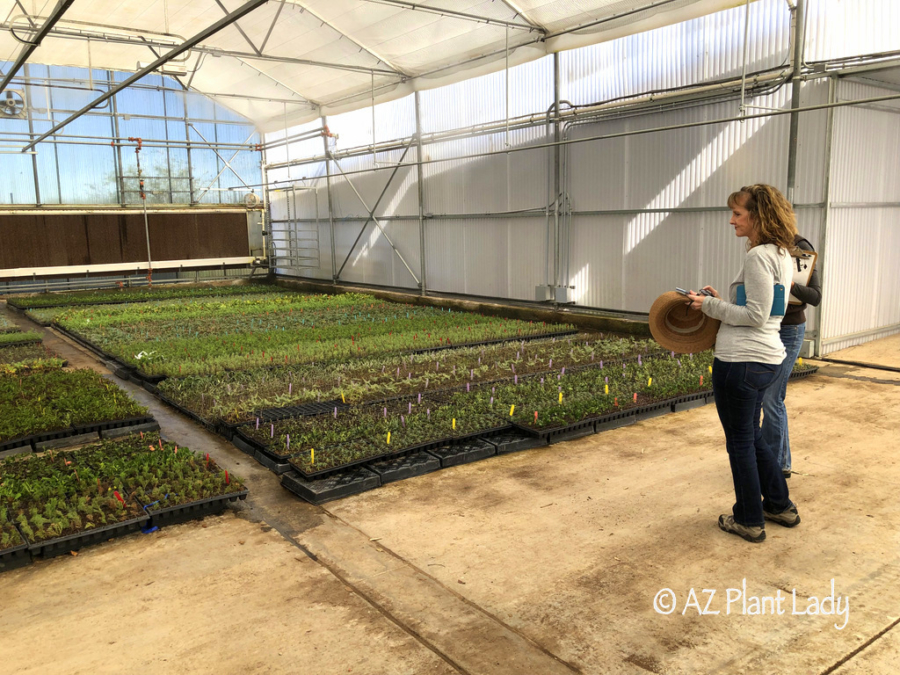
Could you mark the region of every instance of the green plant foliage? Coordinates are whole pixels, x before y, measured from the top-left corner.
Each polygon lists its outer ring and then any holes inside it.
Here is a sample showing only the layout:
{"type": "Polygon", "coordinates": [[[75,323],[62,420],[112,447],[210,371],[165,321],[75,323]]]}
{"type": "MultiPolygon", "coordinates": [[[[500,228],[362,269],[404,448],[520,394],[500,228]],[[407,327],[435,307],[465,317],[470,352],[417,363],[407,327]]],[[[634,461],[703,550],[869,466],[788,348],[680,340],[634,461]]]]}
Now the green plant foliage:
{"type": "Polygon", "coordinates": [[[561,367],[571,368],[661,351],[656,342],[583,333],[566,337],[529,341],[518,341],[418,354],[394,355],[308,366],[261,368],[210,375],[168,379],[159,384],[160,393],[208,421],[234,423],[246,420],[250,413],[263,409],[321,401],[340,400],[352,404],[500,380],[561,367]]]}
{"type": "Polygon", "coordinates": [[[47,540],[130,519],[148,512],[205,498],[238,493],[245,489],[240,479],[226,474],[212,460],[170,443],[162,443],[157,434],[147,434],[142,437],[136,435],[92,445],[75,451],[13,457],[0,462],[0,531],[5,523],[16,523],[23,534],[33,543],[47,540]]]}
{"type": "Polygon", "coordinates": [[[293,418],[270,423],[253,423],[240,430],[277,456],[287,457],[298,470],[307,474],[433,442],[489,431],[510,422],[536,429],[553,429],[606,414],[711,389],[710,369],[714,355],[709,351],[696,355],[676,356],[669,353],[659,353],[603,364],[596,362],[573,368],[531,373],[498,382],[460,389],[432,392],[402,400],[355,407],[319,416],[293,418]]]}
{"type": "Polygon", "coordinates": [[[42,334],[33,331],[23,332],[19,332],[12,332],[0,333],[0,348],[4,348],[24,342],[31,342],[37,340],[42,340],[42,334]]]}
{"type": "Polygon", "coordinates": [[[42,344],[29,344],[17,346],[10,346],[0,350],[0,374],[11,375],[24,374],[31,371],[50,370],[58,370],[63,366],[64,360],[60,359],[50,350],[42,344]]]}
{"type": "Polygon", "coordinates": [[[124,302],[136,303],[178,298],[199,298],[211,296],[237,296],[272,292],[275,287],[258,284],[243,284],[232,286],[204,286],[200,287],[170,286],[157,286],[151,289],[143,288],[124,288],[112,291],[86,291],[67,293],[44,293],[36,295],[8,298],[8,304],[21,309],[94,305],[124,302]]]}
{"type": "Polygon", "coordinates": [[[15,324],[8,320],[2,311],[0,311],[0,334],[11,332],[18,332],[21,330],[15,324]]]}
{"type": "Polygon", "coordinates": [[[270,365],[292,365],[361,359],[384,354],[542,335],[572,329],[565,325],[548,325],[426,307],[417,307],[377,301],[370,296],[358,294],[304,296],[294,294],[254,299],[240,299],[167,306],[150,305],[69,311],[58,317],[55,322],[148,375],[178,376],[216,373],[270,365]]]}
{"type": "Polygon", "coordinates": [[[90,370],[65,371],[61,370],[48,370],[18,375],[0,375],[0,441],[51,431],[60,430],[76,425],[117,420],[146,415],[146,408],[137,404],[111,381],[90,370]]]}

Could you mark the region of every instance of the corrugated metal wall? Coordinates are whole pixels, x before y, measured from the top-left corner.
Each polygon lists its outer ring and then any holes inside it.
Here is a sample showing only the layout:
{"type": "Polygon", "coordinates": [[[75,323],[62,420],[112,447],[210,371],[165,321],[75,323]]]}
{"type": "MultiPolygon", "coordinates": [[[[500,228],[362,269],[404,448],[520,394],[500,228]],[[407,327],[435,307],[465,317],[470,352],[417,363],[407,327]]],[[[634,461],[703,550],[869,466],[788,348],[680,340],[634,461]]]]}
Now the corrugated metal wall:
{"type": "MultiPolygon", "coordinates": [[[[900,103],[879,103],[884,109],[857,107],[840,108],[835,111],[833,149],[831,167],[831,209],[828,221],[823,293],[827,299],[824,312],[823,338],[825,354],[895,332],[900,332],[900,268],[895,261],[900,242],[900,103]]],[[[836,89],[839,101],[886,95],[892,91],[853,82],[841,81],[836,89]]]]}

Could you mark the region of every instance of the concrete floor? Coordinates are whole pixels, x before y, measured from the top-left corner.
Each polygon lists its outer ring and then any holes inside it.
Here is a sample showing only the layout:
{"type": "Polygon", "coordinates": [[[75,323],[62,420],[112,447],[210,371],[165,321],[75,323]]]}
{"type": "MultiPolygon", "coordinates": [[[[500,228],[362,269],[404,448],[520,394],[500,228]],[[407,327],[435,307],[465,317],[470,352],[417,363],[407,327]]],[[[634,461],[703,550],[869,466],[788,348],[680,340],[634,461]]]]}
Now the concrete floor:
{"type": "MultiPolygon", "coordinates": [[[[231,446],[175,413],[132,384],[117,382],[152,409],[167,436],[193,449],[211,453],[218,462],[246,479],[252,495],[231,514],[120,540],[0,576],[0,673],[404,673],[538,674],[549,673],[836,673],[840,675],[893,673],[900,642],[900,514],[895,507],[900,475],[895,450],[900,439],[900,374],[826,363],[817,375],[790,385],[788,398],[795,473],[788,483],[804,521],[794,530],[770,525],[766,542],[756,546],[717,530],[716,516],[730,511],[733,494],[722,432],[712,405],[579,440],[444,470],[319,507],[303,503],[281,488],[277,478],[231,446]],[[832,578],[845,616],[792,614],[791,590],[796,589],[796,611],[806,610],[809,596],[829,596],[832,578]],[[784,596],[782,615],[753,615],[754,601],[726,603],[726,589],[744,589],[747,597],[784,596]],[[654,611],[654,599],[664,587],[675,592],[676,610],[667,616],[654,611]],[[699,602],[682,613],[692,587],[699,602]],[[698,606],[720,614],[699,615],[698,606]]],[[[78,366],[103,368],[69,341],[49,334],[46,342],[78,366]]],[[[875,342],[856,360],[866,360],[883,347],[875,342]]]]}

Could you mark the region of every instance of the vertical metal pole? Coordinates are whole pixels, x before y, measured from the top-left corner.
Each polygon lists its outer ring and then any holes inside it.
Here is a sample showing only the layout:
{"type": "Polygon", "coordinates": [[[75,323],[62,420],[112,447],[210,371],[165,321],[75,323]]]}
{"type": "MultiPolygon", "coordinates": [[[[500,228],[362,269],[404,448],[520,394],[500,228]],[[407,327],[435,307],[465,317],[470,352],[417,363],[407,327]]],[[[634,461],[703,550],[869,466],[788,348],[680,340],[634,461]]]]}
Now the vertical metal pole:
{"type": "MultiPolygon", "coordinates": [[[[58,201],[61,205],[63,202],[61,187],[59,160],[59,151],[58,153],[59,144],[54,143],[53,147],[55,163],[58,201]]],[[[48,85],[46,88],[47,101],[48,105],[48,114],[51,126],[55,124],[54,119],[52,93],[52,88],[48,85]]]]}
{"type": "MultiPolygon", "coordinates": [[[[118,141],[118,136],[115,111],[114,103],[115,97],[110,100],[110,105],[109,109],[110,115],[111,134],[113,139],[114,178],[116,193],[116,202],[124,205],[124,195],[120,183],[119,176],[121,172],[120,152],[120,147],[117,145],[118,141]]],[[[112,78],[111,71],[107,71],[107,86],[112,88],[112,78]]]]}
{"type": "MultiPolygon", "coordinates": [[[[117,183],[120,183],[120,205],[125,208],[127,204],[127,196],[125,178],[125,172],[122,151],[122,147],[120,141],[121,137],[119,123],[117,107],[117,98],[114,96],[110,98],[110,113],[113,119],[113,127],[118,167],[117,183]]],[[[110,88],[113,86],[113,78],[112,71],[107,71],[110,88]]]]}
{"type": "MultiPolygon", "coordinates": [[[[35,200],[36,206],[41,206],[41,200],[38,168],[37,161],[37,154],[31,155],[32,161],[35,200]]],[[[35,136],[34,131],[31,107],[29,104],[26,108],[29,132],[29,140],[33,140],[35,136]]],[[[29,99],[33,88],[29,76],[29,67],[27,63],[24,66],[24,72],[26,84],[28,89],[29,99]]]]}
{"type": "Polygon", "coordinates": [[[326,116],[322,116],[323,141],[325,157],[326,179],[326,183],[328,202],[328,208],[330,228],[331,256],[332,280],[335,285],[338,280],[338,275],[336,265],[335,236],[335,226],[333,206],[333,199],[331,181],[330,154],[328,143],[328,137],[326,133],[327,125],[327,120],[326,116]]]}
{"type": "MultiPolygon", "coordinates": [[[[830,183],[835,108],[828,108],[826,114],[825,147],[824,155],[825,171],[823,180],[824,206],[822,225],[819,240],[817,267],[819,273],[821,286],[824,291],[827,233],[827,229],[831,208],[831,196],[830,183]]],[[[823,330],[824,322],[823,317],[827,296],[823,293],[822,301],[817,309],[816,316],[816,332],[814,354],[818,357],[822,357],[823,330]]],[[[832,75],[829,79],[828,104],[836,102],[837,76],[832,75]]]]}
{"type": "Polygon", "coordinates": [[[187,168],[189,184],[189,205],[194,205],[192,162],[191,143],[187,109],[188,107],[188,90],[183,91],[183,105],[184,119],[185,135],[187,146],[187,168]]]}
{"type": "Polygon", "coordinates": [[[559,52],[554,52],[554,120],[554,158],[553,173],[554,195],[554,234],[553,291],[555,300],[556,287],[559,286],[560,258],[560,231],[559,227],[560,203],[559,199],[560,189],[560,148],[558,144],[560,140],[560,65],[559,52]]]}
{"type": "MultiPolygon", "coordinates": [[[[792,11],[793,17],[794,47],[791,98],[791,108],[796,109],[800,107],[802,65],[804,56],[804,42],[805,0],[796,0],[796,6],[792,11]]],[[[786,197],[793,205],[795,190],[799,124],[799,113],[795,112],[790,115],[790,130],[788,150],[787,189],[786,197]]]]}
{"type": "Polygon", "coordinates": [[[420,292],[423,296],[427,294],[426,273],[426,252],[424,206],[424,181],[422,161],[423,153],[420,92],[415,91],[415,112],[417,143],[417,181],[420,251],[420,292]]]}
{"type": "Polygon", "coordinates": [[[174,192],[173,194],[172,168],[170,150],[169,144],[168,119],[166,98],[167,92],[163,90],[161,93],[163,101],[163,111],[165,131],[166,149],[166,157],[167,173],[169,193],[169,203],[175,203],[174,192]]]}
{"type": "Polygon", "coordinates": [[[741,84],[741,89],[739,115],[743,116],[745,112],[746,71],[747,67],[749,43],[748,37],[749,37],[750,0],[746,0],[745,7],[745,19],[743,43],[743,58],[741,84]]]}
{"type": "MultiPolygon", "coordinates": [[[[270,211],[269,182],[267,164],[266,150],[263,147],[262,154],[262,173],[264,186],[263,191],[263,227],[264,245],[263,249],[266,259],[270,261],[269,268],[269,275],[274,274],[277,267],[272,268],[271,263],[272,258],[270,250],[271,240],[271,215],[270,211]]],[[[261,142],[264,139],[260,138],[261,142]]]]}

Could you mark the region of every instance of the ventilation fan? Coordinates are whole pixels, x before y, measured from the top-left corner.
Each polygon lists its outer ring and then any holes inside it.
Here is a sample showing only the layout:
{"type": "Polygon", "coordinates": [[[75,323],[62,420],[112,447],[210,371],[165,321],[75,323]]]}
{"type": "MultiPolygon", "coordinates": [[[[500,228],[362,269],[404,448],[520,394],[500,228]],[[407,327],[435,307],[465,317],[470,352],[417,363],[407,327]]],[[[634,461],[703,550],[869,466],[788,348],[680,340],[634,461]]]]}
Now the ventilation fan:
{"type": "Polygon", "coordinates": [[[0,113],[3,117],[10,118],[21,118],[25,117],[25,100],[22,92],[15,90],[8,90],[0,95],[0,113]]]}

